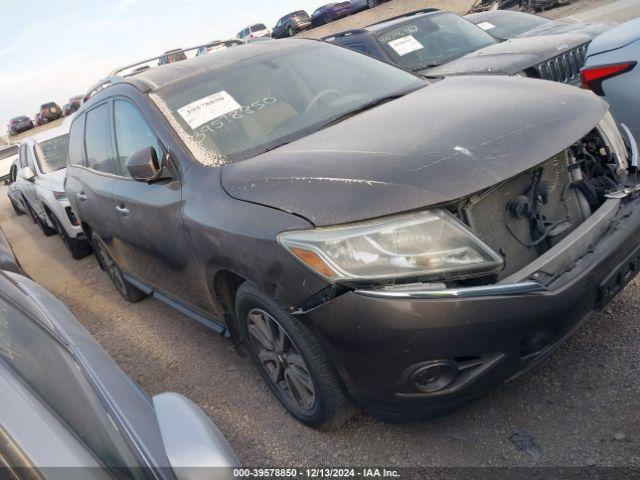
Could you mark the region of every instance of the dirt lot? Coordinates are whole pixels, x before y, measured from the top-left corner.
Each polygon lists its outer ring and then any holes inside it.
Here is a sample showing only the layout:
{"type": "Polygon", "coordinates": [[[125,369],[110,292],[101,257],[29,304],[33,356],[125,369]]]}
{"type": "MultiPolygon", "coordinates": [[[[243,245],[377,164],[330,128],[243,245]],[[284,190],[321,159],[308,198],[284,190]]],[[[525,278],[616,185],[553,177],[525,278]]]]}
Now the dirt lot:
{"type": "MultiPolygon", "coordinates": [[[[152,298],[133,305],[122,300],[91,256],[74,262],[57,237],[46,238],[27,216],[16,217],[10,208],[4,188],[0,190],[0,223],[27,273],[68,304],[72,311],[129,375],[151,395],[165,391],[177,391],[191,398],[213,418],[236,450],[243,464],[250,466],[532,466],[640,466],[640,372],[640,281],[636,280],[601,314],[595,315],[582,330],[532,372],[493,393],[441,419],[421,424],[388,425],[363,415],[336,432],[324,433],[308,429],[287,416],[259,377],[249,360],[238,355],[231,343],[152,298]]],[[[397,1],[373,11],[386,12],[402,3],[397,1]]],[[[405,0],[407,5],[434,3],[405,0]]],[[[606,2],[584,1],[588,5],[606,2]]]]}

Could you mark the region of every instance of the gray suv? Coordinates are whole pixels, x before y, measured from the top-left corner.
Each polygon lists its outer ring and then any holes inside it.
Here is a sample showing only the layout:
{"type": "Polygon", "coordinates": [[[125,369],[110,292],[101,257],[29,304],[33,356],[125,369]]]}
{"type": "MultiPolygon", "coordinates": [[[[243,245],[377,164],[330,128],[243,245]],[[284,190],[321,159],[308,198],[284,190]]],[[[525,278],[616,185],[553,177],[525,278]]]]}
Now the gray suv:
{"type": "Polygon", "coordinates": [[[451,408],[513,378],[540,361],[596,310],[602,308],[633,277],[639,264],[640,201],[628,170],[628,150],[604,102],[591,93],[559,83],[501,76],[458,76],[433,83],[375,59],[324,43],[304,40],[284,40],[237,47],[109,81],[80,108],[71,127],[66,190],[100,263],[124,298],[136,302],[149,294],[244,345],[270,389],[294,417],[313,427],[328,428],[343,423],[360,403],[376,415],[397,418],[431,415],[451,408]]]}

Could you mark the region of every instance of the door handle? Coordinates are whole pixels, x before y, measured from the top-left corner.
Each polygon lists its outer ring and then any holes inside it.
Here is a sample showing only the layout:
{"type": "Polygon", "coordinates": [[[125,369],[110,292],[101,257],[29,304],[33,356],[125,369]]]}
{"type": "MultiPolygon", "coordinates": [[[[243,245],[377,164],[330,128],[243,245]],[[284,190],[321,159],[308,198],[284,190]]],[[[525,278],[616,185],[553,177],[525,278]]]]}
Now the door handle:
{"type": "Polygon", "coordinates": [[[119,205],[115,207],[117,211],[120,215],[125,216],[129,215],[130,211],[123,205],[119,205]]]}
{"type": "Polygon", "coordinates": [[[87,196],[83,193],[78,193],[76,196],[79,201],[85,201],[87,200],[87,196]]]}

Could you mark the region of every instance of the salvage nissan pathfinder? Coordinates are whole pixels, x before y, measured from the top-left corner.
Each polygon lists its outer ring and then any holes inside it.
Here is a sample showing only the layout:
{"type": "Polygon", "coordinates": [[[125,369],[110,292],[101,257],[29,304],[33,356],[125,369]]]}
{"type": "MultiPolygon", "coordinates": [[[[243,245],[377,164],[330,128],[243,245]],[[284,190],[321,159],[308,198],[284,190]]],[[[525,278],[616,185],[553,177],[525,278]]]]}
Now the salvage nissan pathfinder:
{"type": "Polygon", "coordinates": [[[107,78],[81,107],[71,126],[66,191],[102,266],[124,298],[134,302],[150,294],[245,346],[265,381],[291,415],[310,426],[327,429],[346,421],[359,403],[378,416],[419,416],[447,410],[521,374],[547,354],[623,288],[640,267],[640,210],[628,150],[604,102],[589,92],[554,82],[486,75],[445,78],[433,83],[374,59],[332,45],[306,40],[283,40],[239,47],[130,75],[107,78]]]}

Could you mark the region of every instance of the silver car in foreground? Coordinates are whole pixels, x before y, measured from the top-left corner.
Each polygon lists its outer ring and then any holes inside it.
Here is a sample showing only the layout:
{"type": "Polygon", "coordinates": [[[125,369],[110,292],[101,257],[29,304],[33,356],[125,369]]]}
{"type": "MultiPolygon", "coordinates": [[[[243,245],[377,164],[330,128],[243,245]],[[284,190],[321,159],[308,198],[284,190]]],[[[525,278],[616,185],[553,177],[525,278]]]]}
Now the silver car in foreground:
{"type": "MultiPolygon", "coordinates": [[[[613,115],[620,124],[622,130],[634,136],[636,143],[640,141],[640,99],[638,92],[640,80],[640,17],[613,28],[596,38],[590,45],[587,51],[587,59],[581,73],[583,87],[588,88],[604,98],[609,103],[613,115]]],[[[634,156],[637,162],[637,151],[634,156]]]]}
{"type": "Polygon", "coordinates": [[[0,271],[0,478],[75,479],[170,479],[233,478],[231,468],[239,464],[235,454],[220,432],[203,412],[186,398],[174,393],[163,393],[150,399],[134,381],[127,377],[63,304],[38,284],[21,275],[0,271]]]}

